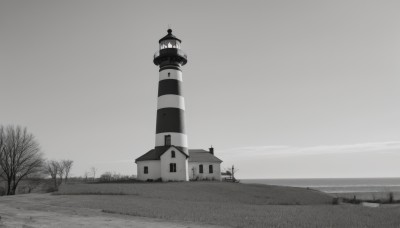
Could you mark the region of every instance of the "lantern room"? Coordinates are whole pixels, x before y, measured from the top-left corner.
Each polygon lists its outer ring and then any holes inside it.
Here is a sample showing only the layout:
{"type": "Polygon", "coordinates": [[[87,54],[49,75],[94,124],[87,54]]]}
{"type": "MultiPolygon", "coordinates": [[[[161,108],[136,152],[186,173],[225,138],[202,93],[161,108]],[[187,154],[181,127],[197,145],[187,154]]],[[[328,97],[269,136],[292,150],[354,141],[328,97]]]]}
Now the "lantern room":
{"type": "Polygon", "coordinates": [[[172,30],[170,29],[167,30],[168,34],[166,36],[159,40],[159,50],[165,49],[168,48],[173,48],[180,49],[181,40],[177,38],[172,34],[172,30]]]}
{"type": "Polygon", "coordinates": [[[154,55],[154,59],[153,61],[155,65],[159,65],[161,67],[168,65],[172,65],[181,66],[185,65],[187,62],[187,55],[182,51],[181,46],[181,40],[174,36],[171,29],[167,29],[168,34],[159,40],[159,49],[154,55]]]}

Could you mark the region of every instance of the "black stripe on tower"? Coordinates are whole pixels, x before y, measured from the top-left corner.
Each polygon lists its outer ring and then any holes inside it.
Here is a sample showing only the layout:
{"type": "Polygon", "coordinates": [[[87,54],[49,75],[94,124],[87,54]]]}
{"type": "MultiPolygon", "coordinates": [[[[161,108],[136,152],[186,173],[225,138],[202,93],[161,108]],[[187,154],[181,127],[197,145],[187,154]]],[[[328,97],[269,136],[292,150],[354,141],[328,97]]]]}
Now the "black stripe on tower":
{"type": "Polygon", "coordinates": [[[181,133],[185,133],[184,118],[184,110],[177,108],[163,108],[157,110],[157,112],[156,133],[171,132],[181,133]]]}
{"type": "Polygon", "coordinates": [[[168,66],[164,66],[160,67],[159,72],[164,71],[162,70],[173,69],[177,70],[182,71],[178,66],[170,65],[166,65],[168,66]]]}
{"type": "Polygon", "coordinates": [[[174,79],[167,79],[159,81],[158,92],[158,96],[160,96],[168,94],[182,95],[181,90],[181,81],[174,79]]]}

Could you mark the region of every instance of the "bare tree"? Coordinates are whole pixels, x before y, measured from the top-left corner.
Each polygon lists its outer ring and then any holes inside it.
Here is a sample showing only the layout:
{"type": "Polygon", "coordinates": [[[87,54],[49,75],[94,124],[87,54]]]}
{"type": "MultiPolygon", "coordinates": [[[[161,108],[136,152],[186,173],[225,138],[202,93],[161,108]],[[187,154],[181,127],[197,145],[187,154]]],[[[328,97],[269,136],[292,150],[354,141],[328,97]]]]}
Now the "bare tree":
{"type": "Polygon", "coordinates": [[[0,126],[0,176],[7,184],[6,195],[15,195],[17,187],[21,180],[27,177],[28,175],[41,172],[44,160],[39,145],[32,133],[28,133],[27,129],[19,126],[0,126]]]}
{"type": "Polygon", "coordinates": [[[96,174],[97,170],[97,168],[93,167],[91,167],[90,172],[91,173],[93,177],[93,181],[95,181],[96,174]]]}
{"type": "MultiPolygon", "coordinates": [[[[1,165],[2,162],[0,160],[0,185],[4,179],[3,177],[2,179],[3,175],[5,175],[2,166],[1,168],[2,163],[1,165]]],[[[2,153],[3,148],[1,146],[1,138],[0,140],[0,153],[2,153]]]]}
{"type": "Polygon", "coordinates": [[[58,188],[57,176],[59,172],[58,170],[59,166],[58,162],[54,160],[50,160],[52,161],[47,161],[45,167],[45,173],[46,173],[51,176],[52,179],[54,184],[54,189],[57,190],[58,188]]]}
{"type": "Polygon", "coordinates": [[[65,177],[64,182],[66,182],[68,178],[70,170],[72,166],[73,161],[69,160],[55,161],[57,160],[51,160],[46,162],[44,169],[44,173],[49,174],[52,179],[54,183],[54,187],[56,191],[57,190],[59,185],[63,182],[63,177],[64,179],[65,177]]]}
{"type": "Polygon", "coordinates": [[[64,168],[65,177],[64,181],[65,179],[65,184],[68,180],[69,174],[73,164],[73,161],[71,160],[63,160],[61,161],[64,168]]]}
{"type": "Polygon", "coordinates": [[[106,182],[110,182],[112,181],[113,175],[111,172],[107,172],[103,173],[100,177],[100,181],[106,182]]]}
{"type": "Polygon", "coordinates": [[[89,182],[88,181],[89,172],[87,171],[86,170],[84,174],[85,182],[89,182]]]}
{"type": "Polygon", "coordinates": [[[59,181],[58,185],[61,185],[63,180],[63,177],[65,172],[65,168],[62,162],[61,161],[57,161],[56,163],[58,167],[57,172],[57,176],[58,174],[59,181]]]}

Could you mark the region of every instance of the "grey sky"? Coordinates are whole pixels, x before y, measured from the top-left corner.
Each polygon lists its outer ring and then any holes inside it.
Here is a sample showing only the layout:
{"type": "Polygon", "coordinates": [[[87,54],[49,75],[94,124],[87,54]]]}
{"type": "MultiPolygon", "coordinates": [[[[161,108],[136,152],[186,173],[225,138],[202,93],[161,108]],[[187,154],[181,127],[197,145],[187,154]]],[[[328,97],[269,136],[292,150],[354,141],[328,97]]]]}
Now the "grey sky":
{"type": "Polygon", "coordinates": [[[400,146],[400,1],[159,1],[8,1],[0,0],[0,123],[27,126],[37,137],[48,159],[68,158],[75,161],[73,175],[81,175],[92,166],[96,166],[100,172],[113,171],[125,174],[136,174],[136,169],[133,160],[154,146],[158,74],[158,69],[152,62],[152,56],[158,47],[158,39],[165,35],[169,24],[182,42],[182,48],[187,52],[189,61],[183,70],[187,130],[190,148],[208,148],[212,143],[225,168],[233,163],[240,168],[239,177],[257,177],[262,178],[399,176],[400,146]]]}

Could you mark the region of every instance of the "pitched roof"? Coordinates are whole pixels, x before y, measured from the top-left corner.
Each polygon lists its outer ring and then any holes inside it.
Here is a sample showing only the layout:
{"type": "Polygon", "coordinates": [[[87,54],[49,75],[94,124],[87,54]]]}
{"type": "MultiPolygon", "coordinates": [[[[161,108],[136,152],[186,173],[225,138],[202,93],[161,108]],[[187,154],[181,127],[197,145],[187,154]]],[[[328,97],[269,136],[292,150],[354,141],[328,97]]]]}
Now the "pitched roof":
{"type": "Polygon", "coordinates": [[[217,162],[221,163],[223,161],[221,160],[212,154],[208,151],[201,149],[192,149],[190,150],[189,151],[189,162],[217,162]]]}
{"type": "Polygon", "coordinates": [[[154,147],[156,148],[152,149],[146,153],[135,160],[135,162],[139,161],[154,160],[160,160],[161,155],[166,152],[169,148],[173,147],[174,148],[185,155],[187,157],[189,156],[177,147],[173,146],[160,146],[158,147],[154,147]]]}
{"type": "Polygon", "coordinates": [[[170,39],[175,40],[179,40],[177,41],[181,42],[181,40],[177,38],[177,37],[172,34],[172,29],[169,29],[167,30],[168,34],[159,40],[159,44],[160,43],[164,40],[172,40],[170,39]]]}
{"type": "MultiPolygon", "coordinates": [[[[221,163],[222,161],[208,151],[201,149],[190,149],[189,151],[189,162],[217,162],[221,163]]],[[[188,155],[178,148],[174,146],[163,146],[161,147],[156,147],[156,148],[149,151],[135,160],[135,162],[141,161],[154,160],[160,160],[161,155],[166,152],[169,148],[173,147],[179,151],[187,156],[188,156],[188,155]]]]}

